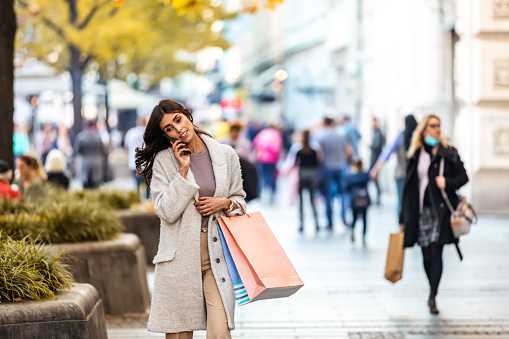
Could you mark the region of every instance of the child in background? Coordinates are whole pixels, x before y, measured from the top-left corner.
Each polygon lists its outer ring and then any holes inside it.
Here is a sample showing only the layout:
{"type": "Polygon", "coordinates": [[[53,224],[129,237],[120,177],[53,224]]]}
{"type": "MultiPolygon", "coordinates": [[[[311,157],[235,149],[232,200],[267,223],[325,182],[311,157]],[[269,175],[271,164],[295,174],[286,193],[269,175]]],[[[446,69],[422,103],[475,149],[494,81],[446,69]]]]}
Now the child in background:
{"type": "Polygon", "coordinates": [[[351,239],[353,243],[355,240],[355,236],[354,232],[356,223],[358,217],[361,216],[363,221],[363,246],[367,245],[366,244],[367,218],[367,211],[370,204],[370,198],[368,192],[367,186],[370,179],[368,172],[364,172],[362,161],[359,159],[353,162],[351,174],[347,177],[346,190],[350,193],[351,199],[351,207],[353,219],[351,226],[351,239]]]}

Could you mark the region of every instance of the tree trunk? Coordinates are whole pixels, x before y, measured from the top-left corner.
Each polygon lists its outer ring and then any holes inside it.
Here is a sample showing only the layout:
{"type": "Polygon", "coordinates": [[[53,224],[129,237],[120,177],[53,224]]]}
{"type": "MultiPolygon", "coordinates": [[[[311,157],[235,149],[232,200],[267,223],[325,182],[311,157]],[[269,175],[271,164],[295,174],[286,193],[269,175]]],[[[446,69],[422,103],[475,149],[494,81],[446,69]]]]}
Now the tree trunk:
{"type": "Polygon", "coordinates": [[[82,90],[82,81],[83,71],[80,65],[79,56],[80,58],[80,51],[76,47],[71,45],[70,49],[71,55],[71,74],[73,93],[73,99],[74,119],[73,130],[75,136],[82,130],[82,90]]]}
{"type": "Polygon", "coordinates": [[[14,169],[13,136],[14,93],[13,84],[14,86],[14,64],[13,66],[15,33],[17,27],[14,9],[14,0],[0,0],[0,11],[2,19],[0,21],[0,114],[0,159],[7,161],[14,169]]]}
{"type": "MultiPolygon", "coordinates": [[[[80,64],[80,51],[75,45],[70,45],[71,63],[71,75],[73,91],[73,101],[74,119],[73,130],[75,136],[81,131],[83,126],[82,121],[82,83],[83,69],[80,64]]],[[[76,0],[68,0],[69,7],[70,21],[71,23],[75,23],[78,16],[76,0]]]]}

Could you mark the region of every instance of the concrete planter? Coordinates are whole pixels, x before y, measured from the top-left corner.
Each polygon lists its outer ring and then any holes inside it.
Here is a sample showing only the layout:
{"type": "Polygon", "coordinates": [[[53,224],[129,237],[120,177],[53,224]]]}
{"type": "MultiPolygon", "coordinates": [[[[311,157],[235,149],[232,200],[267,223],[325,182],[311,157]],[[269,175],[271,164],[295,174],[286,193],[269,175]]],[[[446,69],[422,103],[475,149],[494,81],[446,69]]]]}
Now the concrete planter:
{"type": "Polygon", "coordinates": [[[142,212],[126,210],[119,210],[115,212],[127,229],[125,232],[137,234],[145,248],[147,264],[152,265],[152,260],[157,253],[159,240],[160,228],[160,218],[153,212],[142,212]]]}
{"type": "Polygon", "coordinates": [[[96,289],[88,284],[77,284],[73,288],[61,291],[56,300],[13,302],[5,302],[0,305],[0,338],[11,339],[30,339],[34,338],[43,339],[107,339],[107,333],[102,302],[96,289]]]}
{"type": "Polygon", "coordinates": [[[95,287],[103,301],[105,313],[114,315],[126,313],[145,312],[150,308],[150,298],[147,281],[146,258],[144,248],[136,234],[123,233],[115,240],[74,243],[54,244],[53,249],[57,251],[64,250],[65,256],[64,260],[71,266],[71,270],[77,282],[88,283],[95,287]]]}

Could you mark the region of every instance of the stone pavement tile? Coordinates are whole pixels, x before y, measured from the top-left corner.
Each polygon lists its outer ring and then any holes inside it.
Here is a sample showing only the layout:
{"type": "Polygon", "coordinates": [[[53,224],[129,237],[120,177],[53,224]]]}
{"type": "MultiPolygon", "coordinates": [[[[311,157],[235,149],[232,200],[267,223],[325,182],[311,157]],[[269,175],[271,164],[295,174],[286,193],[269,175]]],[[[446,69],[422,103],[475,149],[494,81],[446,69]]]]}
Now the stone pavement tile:
{"type": "Polygon", "coordinates": [[[351,339],[405,339],[405,338],[404,334],[396,331],[394,332],[386,332],[382,331],[378,332],[370,332],[365,331],[361,332],[352,332],[348,333],[348,338],[351,339]]]}
{"type": "MultiPolygon", "coordinates": [[[[470,334],[472,335],[465,334],[461,335],[457,334],[457,335],[452,334],[442,335],[435,335],[431,334],[421,335],[408,335],[408,334],[404,336],[407,339],[425,339],[436,338],[457,339],[482,339],[487,338],[482,335],[478,334],[470,334]]],[[[494,334],[496,335],[491,335],[488,337],[492,337],[498,339],[509,339],[509,335],[498,335],[494,334]]]]}
{"type": "MultiPolygon", "coordinates": [[[[393,338],[398,335],[408,339],[437,338],[479,339],[507,337],[509,329],[509,314],[505,305],[509,305],[509,264],[507,260],[509,237],[509,219],[493,219],[482,217],[470,234],[461,240],[461,247],[465,258],[461,263],[453,246],[447,246],[444,250],[444,272],[437,301],[441,314],[437,317],[430,315],[426,304],[429,288],[422,264],[422,255],[419,246],[406,250],[403,279],[394,285],[383,279],[389,234],[397,229],[396,214],[388,211],[392,206],[370,210],[369,215],[368,246],[364,249],[359,242],[351,245],[347,233],[340,223],[332,233],[322,231],[316,236],[311,228],[301,235],[296,230],[298,212],[295,207],[282,206],[263,206],[259,203],[259,208],[247,208],[251,211],[260,209],[306,285],[294,295],[288,298],[262,301],[237,308],[236,313],[237,330],[232,332],[233,338],[393,338]]],[[[133,329],[126,338],[154,338],[155,334],[151,334],[142,329],[133,329]]],[[[107,325],[110,338],[121,338],[113,332],[123,329],[112,327],[115,322],[109,321],[107,325]]],[[[143,319],[128,321],[144,328],[143,319]]],[[[195,338],[205,338],[205,332],[196,332],[195,338]]],[[[323,204],[319,209],[319,213],[323,213],[323,204]]]]}
{"type": "Polygon", "coordinates": [[[161,338],[165,338],[165,334],[156,333],[152,333],[142,329],[127,329],[121,328],[109,329],[108,327],[108,339],[133,339],[135,338],[140,339],[161,338]]]}

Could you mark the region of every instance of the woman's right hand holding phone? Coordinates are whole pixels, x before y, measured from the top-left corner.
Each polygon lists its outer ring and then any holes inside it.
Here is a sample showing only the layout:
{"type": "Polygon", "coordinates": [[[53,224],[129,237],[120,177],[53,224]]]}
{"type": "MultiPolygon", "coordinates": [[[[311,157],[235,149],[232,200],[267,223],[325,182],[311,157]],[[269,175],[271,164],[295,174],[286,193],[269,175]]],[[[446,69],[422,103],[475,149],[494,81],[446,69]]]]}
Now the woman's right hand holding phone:
{"type": "Polygon", "coordinates": [[[189,151],[185,146],[185,144],[179,139],[172,144],[172,146],[175,157],[180,166],[179,171],[180,175],[185,179],[187,178],[187,174],[189,170],[190,164],[190,157],[191,156],[182,154],[185,151],[189,151]]]}

